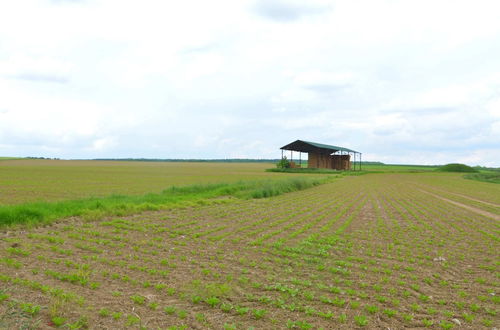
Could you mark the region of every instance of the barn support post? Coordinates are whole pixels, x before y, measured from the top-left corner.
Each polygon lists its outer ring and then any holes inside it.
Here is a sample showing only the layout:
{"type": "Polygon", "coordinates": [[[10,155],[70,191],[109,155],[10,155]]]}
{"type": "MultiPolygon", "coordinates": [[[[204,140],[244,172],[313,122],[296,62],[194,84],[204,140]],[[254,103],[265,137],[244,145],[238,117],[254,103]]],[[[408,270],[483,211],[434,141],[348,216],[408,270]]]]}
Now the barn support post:
{"type": "Polygon", "coordinates": [[[301,153],[299,150],[299,167],[302,168],[301,159],[301,153]]]}
{"type": "Polygon", "coordinates": [[[353,166],[355,172],[356,170],[356,152],[354,152],[353,155],[353,166]]]}
{"type": "Polygon", "coordinates": [[[361,161],[362,157],[362,153],[360,153],[360,162],[359,160],[360,169],[361,171],[361,169],[362,164],[361,166],[362,159],[361,161]]]}
{"type": "Polygon", "coordinates": [[[294,151],[290,150],[290,162],[294,161],[293,160],[293,152],[294,151]]]}
{"type": "Polygon", "coordinates": [[[285,150],[281,149],[281,159],[283,159],[284,155],[284,151],[285,150]]]}

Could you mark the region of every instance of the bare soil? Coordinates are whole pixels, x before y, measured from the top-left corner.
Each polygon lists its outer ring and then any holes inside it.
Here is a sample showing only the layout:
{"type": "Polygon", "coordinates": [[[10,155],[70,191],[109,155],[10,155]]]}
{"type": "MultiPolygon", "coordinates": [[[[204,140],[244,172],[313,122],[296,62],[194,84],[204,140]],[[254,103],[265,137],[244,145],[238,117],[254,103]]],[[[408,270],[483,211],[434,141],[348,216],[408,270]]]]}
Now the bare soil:
{"type": "Polygon", "coordinates": [[[7,295],[0,304],[0,328],[54,328],[58,316],[66,327],[100,329],[142,328],[231,329],[266,329],[307,328],[342,329],[365,328],[371,329],[442,328],[490,329],[499,326],[498,309],[498,218],[487,218],[472,207],[464,207],[433,193],[408,188],[418,183],[418,174],[378,174],[348,178],[306,190],[269,199],[240,201],[223,204],[145,213],[137,215],[89,222],[76,218],[64,220],[51,226],[29,230],[3,232],[0,237],[0,294],[7,295]],[[41,307],[38,313],[29,313],[26,303],[41,307]]]}

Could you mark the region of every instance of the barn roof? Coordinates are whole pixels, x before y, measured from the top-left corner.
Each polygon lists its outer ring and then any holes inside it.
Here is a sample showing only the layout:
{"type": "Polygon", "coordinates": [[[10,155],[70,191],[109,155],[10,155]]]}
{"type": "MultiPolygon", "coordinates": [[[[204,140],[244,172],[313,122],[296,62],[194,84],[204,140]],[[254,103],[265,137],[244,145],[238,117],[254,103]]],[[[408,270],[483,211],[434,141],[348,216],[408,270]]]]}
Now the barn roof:
{"type": "Polygon", "coordinates": [[[293,142],[280,148],[280,149],[285,150],[289,150],[303,152],[308,152],[306,153],[313,152],[326,153],[330,154],[339,151],[359,153],[359,152],[354,150],[342,147],[335,146],[306,141],[301,140],[297,140],[293,142]]]}

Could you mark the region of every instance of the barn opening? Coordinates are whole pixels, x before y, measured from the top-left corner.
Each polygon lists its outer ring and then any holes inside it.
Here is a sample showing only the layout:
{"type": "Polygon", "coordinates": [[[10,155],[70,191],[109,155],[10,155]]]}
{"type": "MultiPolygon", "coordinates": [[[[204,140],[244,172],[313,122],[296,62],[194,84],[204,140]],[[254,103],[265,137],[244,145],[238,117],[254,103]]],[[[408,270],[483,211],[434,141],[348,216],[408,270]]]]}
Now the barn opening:
{"type": "Polygon", "coordinates": [[[361,170],[361,161],[362,153],[348,148],[300,140],[297,140],[280,148],[282,152],[282,160],[285,156],[285,152],[290,150],[290,157],[289,159],[292,167],[302,167],[302,153],[307,153],[308,157],[307,166],[309,168],[318,168],[340,170],[361,170]],[[296,153],[296,159],[293,158],[293,152],[298,152],[298,156],[296,153]]]}

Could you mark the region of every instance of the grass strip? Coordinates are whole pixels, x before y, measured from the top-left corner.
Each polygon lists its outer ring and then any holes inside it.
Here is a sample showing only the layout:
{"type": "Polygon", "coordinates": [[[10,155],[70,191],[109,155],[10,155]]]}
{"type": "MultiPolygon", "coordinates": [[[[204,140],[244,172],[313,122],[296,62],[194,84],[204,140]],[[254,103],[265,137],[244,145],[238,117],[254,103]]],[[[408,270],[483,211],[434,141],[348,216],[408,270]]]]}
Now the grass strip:
{"type": "Polygon", "coordinates": [[[499,184],[500,182],[500,172],[492,172],[490,173],[478,173],[468,174],[464,175],[464,178],[467,179],[491,183],[495,183],[499,184]]]}
{"type": "Polygon", "coordinates": [[[143,195],[130,196],[122,195],[115,195],[99,198],[90,198],[52,202],[39,202],[16,205],[0,206],[0,227],[22,225],[30,227],[42,224],[47,224],[59,219],[77,216],[81,216],[87,219],[97,219],[107,216],[119,216],[173,207],[182,207],[221,202],[214,198],[225,196],[230,196],[241,199],[264,198],[279,195],[285,193],[305,189],[334,180],[333,176],[323,176],[321,177],[303,177],[249,181],[242,181],[235,183],[200,184],[177,187],[173,186],[158,193],[151,193],[143,195]]]}

